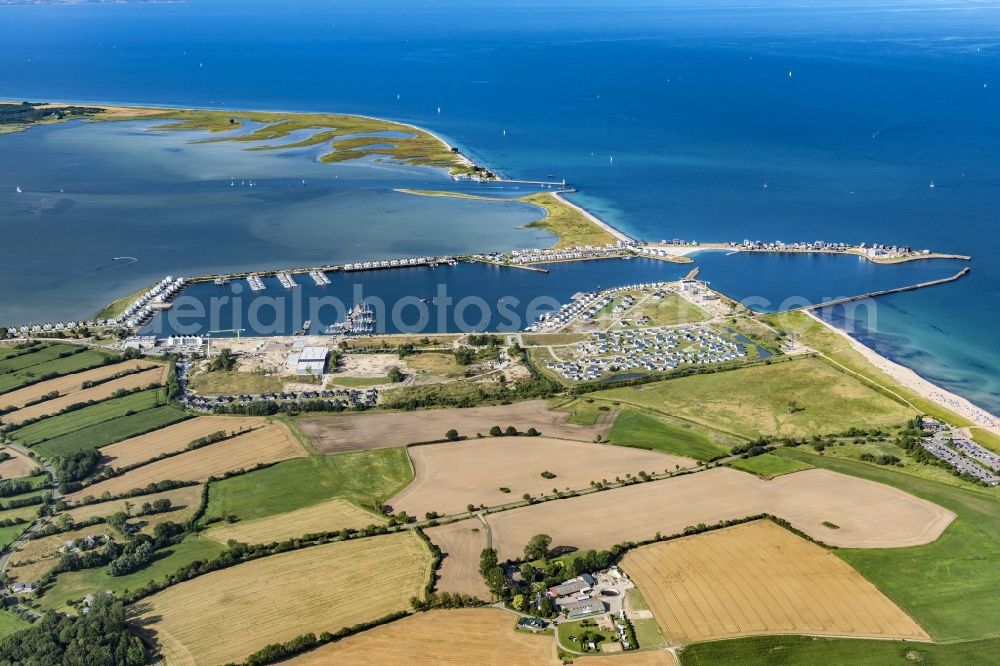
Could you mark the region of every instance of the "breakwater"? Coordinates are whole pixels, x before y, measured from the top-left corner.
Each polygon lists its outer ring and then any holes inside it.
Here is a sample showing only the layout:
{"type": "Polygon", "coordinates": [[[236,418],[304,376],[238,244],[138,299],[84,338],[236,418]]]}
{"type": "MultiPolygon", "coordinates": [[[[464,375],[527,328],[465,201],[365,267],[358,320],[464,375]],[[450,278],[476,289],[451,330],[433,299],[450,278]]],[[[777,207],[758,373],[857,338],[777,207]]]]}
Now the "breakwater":
{"type": "Polygon", "coordinates": [[[900,287],[869,292],[864,294],[825,301],[814,305],[805,306],[799,309],[807,311],[813,311],[846,303],[869,299],[892,294],[916,290],[935,286],[959,280],[971,271],[971,267],[965,267],[954,275],[938,279],[900,287]]]}

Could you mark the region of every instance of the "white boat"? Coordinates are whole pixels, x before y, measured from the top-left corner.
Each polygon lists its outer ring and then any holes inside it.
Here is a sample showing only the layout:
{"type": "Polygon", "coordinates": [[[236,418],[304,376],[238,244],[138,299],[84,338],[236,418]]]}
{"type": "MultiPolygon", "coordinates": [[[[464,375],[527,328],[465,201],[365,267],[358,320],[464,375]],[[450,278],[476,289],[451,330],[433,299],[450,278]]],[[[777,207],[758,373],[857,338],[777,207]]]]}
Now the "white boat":
{"type": "Polygon", "coordinates": [[[20,186],[16,186],[16,192],[20,194],[20,193],[24,193],[22,191],[22,189],[20,186]]]}

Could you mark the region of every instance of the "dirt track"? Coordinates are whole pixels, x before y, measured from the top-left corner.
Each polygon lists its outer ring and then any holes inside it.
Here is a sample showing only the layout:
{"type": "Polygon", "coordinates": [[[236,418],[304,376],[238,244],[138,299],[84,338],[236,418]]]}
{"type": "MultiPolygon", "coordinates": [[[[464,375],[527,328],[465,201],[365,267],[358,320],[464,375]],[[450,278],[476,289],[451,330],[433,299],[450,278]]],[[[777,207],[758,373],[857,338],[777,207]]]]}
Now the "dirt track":
{"type": "Polygon", "coordinates": [[[640,449],[537,437],[490,437],[459,442],[410,447],[408,451],[415,471],[414,481],[389,501],[394,510],[422,517],[429,510],[448,515],[465,511],[468,504],[494,506],[518,500],[526,493],[536,496],[551,493],[554,488],[561,490],[585,488],[593,481],[638,475],[640,471],[659,473],[696,464],[694,460],[640,449]],[[557,475],[551,479],[540,476],[547,471],[557,475]],[[508,488],[509,492],[501,492],[500,487],[508,488]]]}
{"type": "Polygon", "coordinates": [[[604,438],[611,426],[611,417],[595,426],[583,426],[567,423],[568,413],[549,410],[545,401],[536,400],[495,407],[433,409],[410,412],[351,415],[327,415],[304,418],[299,421],[300,429],[308,435],[319,452],[326,453],[393,447],[420,442],[442,440],[449,429],[456,429],[460,435],[475,438],[477,433],[487,435],[491,427],[498,425],[503,428],[512,425],[522,432],[533,426],[545,436],[592,442],[598,433],[604,438]]]}
{"type": "Polygon", "coordinates": [[[762,634],[798,634],[929,640],[928,634],[870,582],[832,553],[797,536],[770,521],[759,521],[691,537],[645,546],[628,553],[621,565],[639,587],[670,643],[687,643],[762,634]]]}

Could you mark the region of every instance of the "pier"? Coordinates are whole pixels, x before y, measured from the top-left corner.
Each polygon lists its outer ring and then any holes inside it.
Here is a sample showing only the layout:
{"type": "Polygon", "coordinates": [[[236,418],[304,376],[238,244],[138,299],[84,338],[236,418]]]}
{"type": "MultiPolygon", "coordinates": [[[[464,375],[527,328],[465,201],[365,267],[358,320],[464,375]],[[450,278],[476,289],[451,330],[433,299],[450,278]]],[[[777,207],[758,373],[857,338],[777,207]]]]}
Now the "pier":
{"type": "Polygon", "coordinates": [[[836,299],[813,305],[805,306],[799,309],[806,311],[812,311],[845,303],[868,299],[891,294],[911,291],[947,283],[955,281],[965,276],[971,271],[971,267],[966,267],[957,273],[951,276],[935,280],[922,282],[917,284],[890,289],[876,291],[854,296],[836,299]]]}
{"type": "Polygon", "coordinates": [[[283,287],[289,289],[294,288],[299,286],[288,272],[281,272],[277,274],[277,278],[283,287]]]}

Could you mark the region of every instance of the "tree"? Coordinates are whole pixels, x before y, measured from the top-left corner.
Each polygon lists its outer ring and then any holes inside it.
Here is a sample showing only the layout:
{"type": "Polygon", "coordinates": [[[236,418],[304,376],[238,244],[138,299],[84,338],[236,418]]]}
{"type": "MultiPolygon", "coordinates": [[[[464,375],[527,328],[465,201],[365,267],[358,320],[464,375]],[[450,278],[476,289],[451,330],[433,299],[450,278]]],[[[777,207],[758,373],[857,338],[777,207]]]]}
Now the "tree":
{"type": "Polygon", "coordinates": [[[106,521],[109,527],[118,531],[122,531],[127,520],[127,516],[125,512],[119,511],[108,517],[106,521]]]}
{"type": "Polygon", "coordinates": [[[445,435],[446,439],[450,441],[456,441],[459,439],[459,435],[458,431],[454,429],[449,429],[445,435]]]}
{"type": "Polygon", "coordinates": [[[489,434],[493,437],[499,437],[503,435],[503,432],[500,426],[496,425],[490,429],[489,434]]]}
{"type": "Polygon", "coordinates": [[[523,612],[526,606],[526,597],[522,594],[516,594],[513,598],[511,604],[513,609],[519,612],[523,612]]]}
{"type": "Polygon", "coordinates": [[[532,427],[531,427],[526,431],[527,436],[531,437],[535,437],[540,435],[540,433],[536,428],[532,427]]]}
{"type": "Polygon", "coordinates": [[[531,538],[524,549],[525,558],[528,560],[535,560],[544,559],[548,557],[549,550],[552,540],[550,536],[546,534],[538,534],[531,538]]]}
{"type": "Polygon", "coordinates": [[[512,425],[511,425],[506,428],[505,434],[508,436],[517,436],[518,434],[518,430],[512,425]]]}
{"type": "Polygon", "coordinates": [[[539,615],[547,618],[555,616],[555,610],[551,600],[547,594],[543,594],[539,607],[539,615]]]}
{"type": "Polygon", "coordinates": [[[388,378],[391,383],[397,383],[403,381],[403,375],[399,368],[393,365],[388,372],[388,378]]]}

